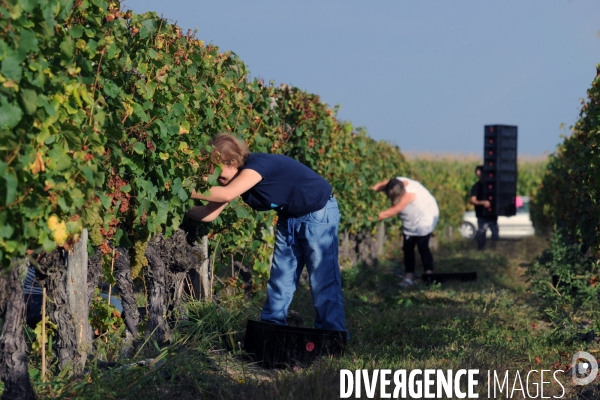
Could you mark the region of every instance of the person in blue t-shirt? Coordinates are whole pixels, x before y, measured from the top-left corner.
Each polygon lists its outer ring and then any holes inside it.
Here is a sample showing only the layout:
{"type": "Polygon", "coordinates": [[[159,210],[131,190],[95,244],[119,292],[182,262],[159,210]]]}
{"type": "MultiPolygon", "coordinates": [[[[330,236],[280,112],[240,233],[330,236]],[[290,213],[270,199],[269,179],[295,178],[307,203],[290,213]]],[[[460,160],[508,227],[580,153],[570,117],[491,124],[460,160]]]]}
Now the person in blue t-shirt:
{"type": "Polygon", "coordinates": [[[206,205],[193,207],[186,215],[196,221],[207,222],[213,221],[233,199],[238,196],[253,209],[260,211],[275,210],[278,214],[276,240],[269,280],[267,284],[267,298],[261,313],[261,321],[285,325],[289,307],[303,268],[307,267],[316,315],[314,328],[342,331],[346,331],[344,307],[338,258],[338,230],[340,215],[337,202],[332,193],[332,187],[325,179],[308,167],[288,156],[262,153],[250,153],[245,143],[233,135],[222,132],[213,140],[212,161],[223,166],[218,180],[221,186],[211,188],[208,194],[192,193],[192,198],[207,201],[206,205]]]}

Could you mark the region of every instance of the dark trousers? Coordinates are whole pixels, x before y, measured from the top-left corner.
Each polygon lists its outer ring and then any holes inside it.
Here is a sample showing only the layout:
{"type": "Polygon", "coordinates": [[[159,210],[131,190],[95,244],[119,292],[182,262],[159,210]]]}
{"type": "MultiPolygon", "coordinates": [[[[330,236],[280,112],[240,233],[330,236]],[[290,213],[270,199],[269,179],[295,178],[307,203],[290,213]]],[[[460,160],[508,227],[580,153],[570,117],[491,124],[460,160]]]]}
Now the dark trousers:
{"type": "Polygon", "coordinates": [[[476,236],[477,241],[478,249],[483,249],[485,246],[487,229],[490,228],[492,235],[491,240],[496,242],[499,238],[499,231],[497,222],[497,218],[488,218],[483,217],[477,218],[478,224],[478,230],[476,236]]]}
{"type": "Polygon", "coordinates": [[[26,323],[30,328],[35,329],[37,323],[41,321],[42,317],[41,313],[42,309],[42,295],[24,294],[24,300],[26,304],[26,323]]]}
{"type": "Polygon", "coordinates": [[[414,249],[416,244],[422,261],[425,271],[433,271],[433,257],[429,247],[429,242],[431,234],[424,236],[411,236],[403,235],[404,241],[403,246],[405,270],[406,273],[415,273],[415,253],[414,249]]]}

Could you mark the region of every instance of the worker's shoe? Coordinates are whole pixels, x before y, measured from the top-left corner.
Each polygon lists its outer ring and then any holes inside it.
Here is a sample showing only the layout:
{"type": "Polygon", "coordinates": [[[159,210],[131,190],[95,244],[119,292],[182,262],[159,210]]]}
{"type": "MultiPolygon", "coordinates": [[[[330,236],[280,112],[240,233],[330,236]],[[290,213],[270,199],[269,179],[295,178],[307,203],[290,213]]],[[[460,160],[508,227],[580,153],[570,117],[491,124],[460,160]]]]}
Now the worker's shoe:
{"type": "Polygon", "coordinates": [[[404,279],[400,284],[401,287],[406,289],[411,288],[415,285],[415,283],[412,279],[406,278],[404,278],[404,279]]]}

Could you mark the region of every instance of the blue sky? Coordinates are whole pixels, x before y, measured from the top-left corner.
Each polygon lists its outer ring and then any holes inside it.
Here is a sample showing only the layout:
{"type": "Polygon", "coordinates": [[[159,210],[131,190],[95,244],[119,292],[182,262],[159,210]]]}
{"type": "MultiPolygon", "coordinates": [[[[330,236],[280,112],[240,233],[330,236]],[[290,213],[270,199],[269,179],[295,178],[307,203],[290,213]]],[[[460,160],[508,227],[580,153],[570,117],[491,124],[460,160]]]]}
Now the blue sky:
{"type": "Polygon", "coordinates": [[[595,64],[600,63],[600,0],[395,0],[248,1],[226,0],[207,2],[187,0],[125,0],[124,6],[137,12],[154,11],[179,25],[183,30],[198,28],[198,38],[236,53],[248,66],[252,76],[292,85],[320,96],[328,104],[342,106],[338,117],[364,127],[374,139],[389,141],[410,152],[453,153],[481,153],[483,148],[483,127],[487,124],[506,124],[519,126],[518,150],[521,155],[540,155],[552,152],[578,118],[580,103],[596,74],[595,64]]]}

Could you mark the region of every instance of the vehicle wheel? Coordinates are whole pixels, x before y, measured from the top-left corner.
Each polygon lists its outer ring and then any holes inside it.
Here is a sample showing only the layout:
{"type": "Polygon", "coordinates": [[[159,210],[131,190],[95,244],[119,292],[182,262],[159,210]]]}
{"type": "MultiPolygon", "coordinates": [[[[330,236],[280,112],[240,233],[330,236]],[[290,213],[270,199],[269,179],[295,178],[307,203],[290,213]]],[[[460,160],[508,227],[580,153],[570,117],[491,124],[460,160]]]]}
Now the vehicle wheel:
{"type": "Polygon", "coordinates": [[[461,225],[459,230],[461,235],[462,236],[467,239],[471,239],[475,238],[476,232],[476,230],[473,224],[469,223],[470,222],[463,221],[461,225]]]}

